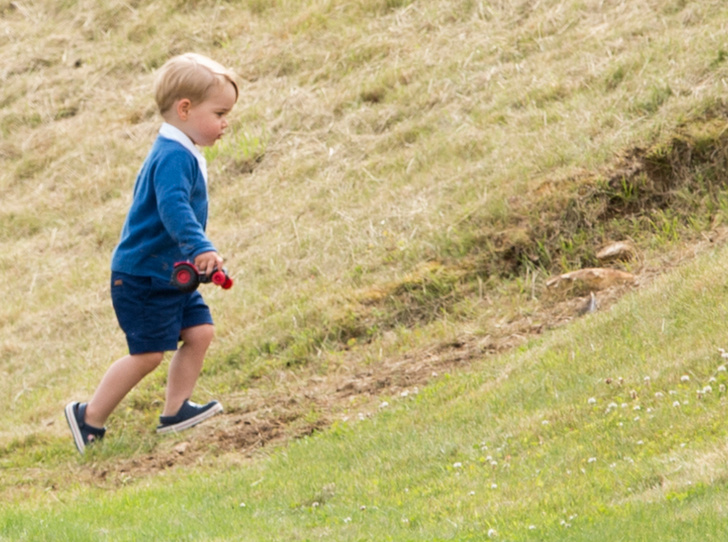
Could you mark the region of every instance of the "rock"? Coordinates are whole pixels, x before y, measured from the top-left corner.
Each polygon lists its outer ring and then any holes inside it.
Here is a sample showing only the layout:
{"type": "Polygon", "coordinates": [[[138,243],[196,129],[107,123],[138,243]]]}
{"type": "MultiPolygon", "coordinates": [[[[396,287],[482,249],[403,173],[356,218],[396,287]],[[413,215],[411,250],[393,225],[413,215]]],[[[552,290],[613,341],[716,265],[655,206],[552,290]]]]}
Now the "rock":
{"type": "Polygon", "coordinates": [[[545,285],[550,288],[567,288],[571,286],[578,286],[591,290],[601,290],[618,284],[633,283],[636,277],[630,273],[619,270],[607,268],[586,268],[550,278],[545,285]]]}
{"type": "Polygon", "coordinates": [[[621,241],[619,242],[613,243],[601,249],[596,255],[599,260],[603,262],[614,261],[618,260],[625,261],[633,259],[636,255],[636,250],[632,243],[621,241]]]}

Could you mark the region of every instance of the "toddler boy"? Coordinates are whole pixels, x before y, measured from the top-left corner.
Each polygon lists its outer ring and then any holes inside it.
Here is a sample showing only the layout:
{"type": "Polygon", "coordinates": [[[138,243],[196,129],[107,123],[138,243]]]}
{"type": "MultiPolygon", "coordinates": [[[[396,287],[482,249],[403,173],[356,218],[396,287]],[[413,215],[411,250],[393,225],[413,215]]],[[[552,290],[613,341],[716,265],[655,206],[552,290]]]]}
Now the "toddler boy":
{"type": "Polygon", "coordinates": [[[188,53],[171,58],[159,71],[154,86],[155,98],[164,122],[136,180],[132,203],[111,261],[111,296],[118,321],[126,336],[129,353],[111,365],[88,403],[70,402],[64,410],[78,452],[83,453],[86,446],[105,437],[105,421],[123,398],[148,374],[160,365],[166,351],[175,351],[169,366],[165,402],[157,433],[185,430],[222,411],[222,405],[216,400],[200,406],[189,400],[203,365],[204,357],[214,335],[213,321],[209,309],[199,292],[182,293],[169,282],[176,261],[193,261],[201,273],[210,274],[224,262],[205,233],[208,211],[207,174],[205,159],[197,147],[212,146],[223,134],[228,124],[226,118],[238,99],[238,87],[231,71],[201,54],[188,53]]]}

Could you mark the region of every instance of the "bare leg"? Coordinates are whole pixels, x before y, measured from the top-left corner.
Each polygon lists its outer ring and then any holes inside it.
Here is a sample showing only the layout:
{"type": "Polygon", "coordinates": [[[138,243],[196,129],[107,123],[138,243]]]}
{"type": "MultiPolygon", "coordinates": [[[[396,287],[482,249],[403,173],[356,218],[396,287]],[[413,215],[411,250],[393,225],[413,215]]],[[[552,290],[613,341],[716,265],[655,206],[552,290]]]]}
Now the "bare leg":
{"type": "Polygon", "coordinates": [[[148,374],[159,366],[165,355],[162,351],[142,354],[128,355],[114,362],[105,374],[88,405],[86,410],[85,423],[95,427],[103,427],[108,417],[125,396],[148,374]]]}
{"type": "Polygon", "coordinates": [[[190,398],[202,368],[206,352],[214,336],[214,325],[204,324],[184,329],[180,334],[183,344],[175,353],[170,363],[167,386],[165,405],[162,416],[175,416],[185,400],[190,398]]]}

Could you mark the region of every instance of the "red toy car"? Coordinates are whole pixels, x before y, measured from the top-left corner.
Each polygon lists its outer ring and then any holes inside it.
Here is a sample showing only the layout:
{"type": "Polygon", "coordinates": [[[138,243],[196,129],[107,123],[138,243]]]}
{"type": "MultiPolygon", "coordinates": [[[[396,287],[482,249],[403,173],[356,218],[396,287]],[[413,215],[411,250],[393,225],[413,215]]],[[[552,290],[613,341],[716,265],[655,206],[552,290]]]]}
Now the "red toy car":
{"type": "Polygon", "coordinates": [[[171,283],[182,292],[191,292],[197,289],[200,283],[212,283],[226,290],[233,286],[233,281],[228,274],[225,268],[215,270],[211,275],[201,274],[194,264],[189,262],[179,262],[175,263],[171,279],[171,283]]]}

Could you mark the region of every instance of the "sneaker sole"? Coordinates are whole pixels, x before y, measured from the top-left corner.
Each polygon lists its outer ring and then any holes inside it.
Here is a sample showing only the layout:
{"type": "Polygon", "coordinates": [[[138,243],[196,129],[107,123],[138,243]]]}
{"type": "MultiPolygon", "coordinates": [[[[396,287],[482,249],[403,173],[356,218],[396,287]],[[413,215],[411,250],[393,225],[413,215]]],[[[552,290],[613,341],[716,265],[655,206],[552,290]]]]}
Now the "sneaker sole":
{"type": "Polygon", "coordinates": [[[83,454],[85,450],[85,445],[83,439],[83,437],[74,412],[75,408],[79,403],[75,402],[67,404],[64,411],[67,422],[72,433],[75,445],[80,453],[83,454]]]}
{"type": "Polygon", "coordinates": [[[157,428],[156,431],[158,434],[162,434],[181,431],[192,427],[219,413],[223,412],[223,407],[219,402],[206,411],[184,421],[176,424],[157,428]]]}

